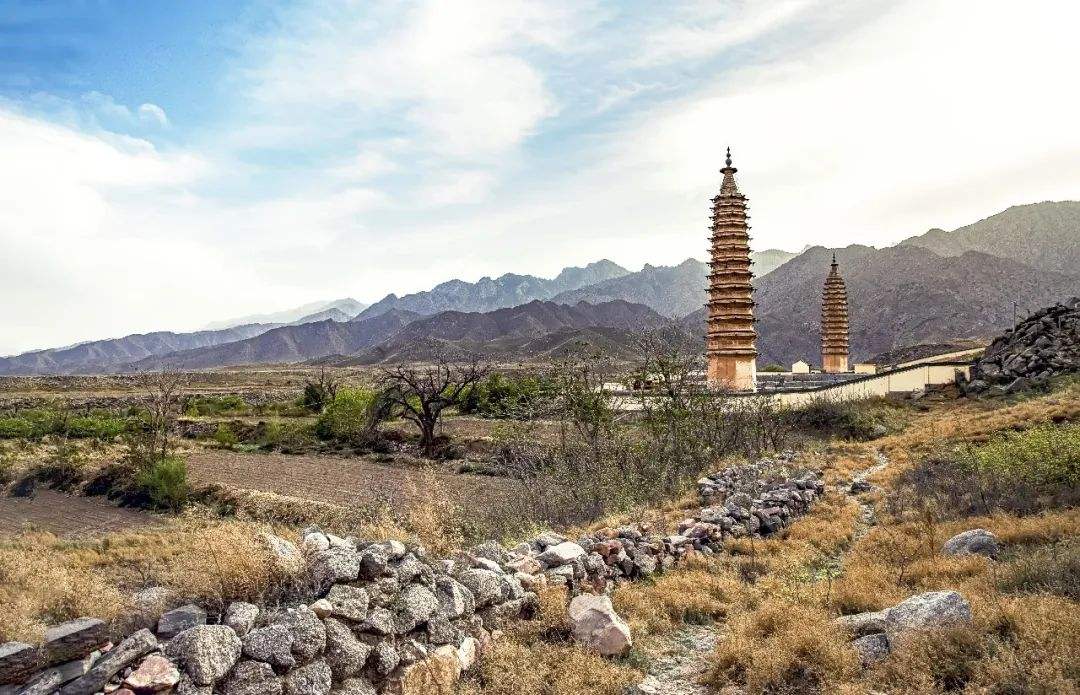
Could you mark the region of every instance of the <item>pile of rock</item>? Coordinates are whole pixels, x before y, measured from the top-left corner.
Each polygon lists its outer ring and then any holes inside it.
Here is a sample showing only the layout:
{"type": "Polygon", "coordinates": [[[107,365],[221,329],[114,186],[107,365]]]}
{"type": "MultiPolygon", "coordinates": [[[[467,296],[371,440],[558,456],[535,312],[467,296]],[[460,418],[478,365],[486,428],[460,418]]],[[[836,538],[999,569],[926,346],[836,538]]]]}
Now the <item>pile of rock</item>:
{"type": "MultiPolygon", "coordinates": [[[[136,595],[137,614],[129,621],[144,627],[113,647],[105,622],[88,617],[51,628],[42,647],[15,642],[0,645],[0,695],[89,695],[106,692],[122,695],[169,691],[178,695],[353,695],[446,692],[508,621],[530,616],[537,604],[536,590],[547,585],[566,586],[573,596],[609,591],[617,582],[644,578],[672,567],[692,553],[716,553],[726,538],[774,534],[807,509],[825,486],[816,474],[791,470],[795,455],[788,454],[715,473],[699,481],[704,506],[680,524],[678,534],[664,536],[642,523],[603,529],[574,540],[550,532],[509,549],[492,540],[443,560],[429,558],[424,548],[395,541],[363,542],[310,528],[301,533],[301,546],[271,534],[264,537],[271,558],[290,579],[289,590],[297,599],[286,606],[265,609],[242,601],[231,604],[222,615],[210,615],[196,604],[178,606],[170,592],[155,586],[136,595]]],[[[603,596],[587,596],[571,606],[575,636],[602,654],[624,653],[630,643],[629,631],[603,596]]]]}
{"type": "Polygon", "coordinates": [[[846,631],[853,640],[852,645],[859,654],[864,668],[885,658],[900,640],[915,636],[920,632],[972,625],[973,619],[970,603],[957,591],[937,591],[920,594],[909,598],[893,607],[880,611],[843,616],[835,620],[836,624],[846,631]]]}
{"type": "Polygon", "coordinates": [[[453,682],[473,663],[480,648],[509,620],[529,615],[538,600],[515,576],[491,562],[429,561],[422,548],[393,541],[362,543],[310,529],[303,534],[304,553],[287,540],[274,537],[271,548],[277,556],[291,562],[304,557],[303,577],[319,599],[279,609],[263,609],[248,603],[232,603],[217,624],[209,624],[207,612],[190,604],[160,614],[154,631],[143,629],[111,648],[103,621],[85,619],[51,629],[43,648],[13,642],[0,646],[0,685],[0,693],[84,695],[107,691],[120,695],[170,691],[182,695],[306,695],[432,692],[453,682]]]}
{"type": "Polygon", "coordinates": [[[972,368],[970,381],[962,385],[965,393],[971,395],[985,394],[998,395],[1013,393],[1044,382],[1054,376],[1080,370],[1080,298],[1072,298],[1068,302],[1038,311],[992,342],[982,357],[972,368]]]}

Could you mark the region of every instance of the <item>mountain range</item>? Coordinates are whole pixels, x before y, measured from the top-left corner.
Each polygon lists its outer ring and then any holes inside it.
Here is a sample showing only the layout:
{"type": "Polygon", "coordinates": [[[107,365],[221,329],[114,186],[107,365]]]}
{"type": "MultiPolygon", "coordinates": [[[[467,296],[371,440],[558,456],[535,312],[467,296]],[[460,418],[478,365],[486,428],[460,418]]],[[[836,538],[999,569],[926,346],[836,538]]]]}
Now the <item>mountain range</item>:
{"type": "MultiPolygon", "coordinates": [[[[417,346],[438,343],[513,358],[553,354],[580,340],[624,355],[634,331],[674,316],[703,333],[707,265],[689,258],[676,266],[646,266],[634,273],[606,259],[580,268],[566,268],[553,279],[511,274],[470,283],[454,279],[426,291],[400,296],[391,294],[367,308],[353,299],[319,303],[253,318],[301,316],[288,323],[252,323],[211,331],[138,335],[0,359],[0,374],[101,372],[171,366],[196,369],[247,364],[328,360],[344,364],[364,364],[417,357],[417,346]]],[[[935,229],[885,249],[857,245],[835,250],[849,293],[853,361],[920,343],[984,339],[1013,324],[1016,315],[1080,293],[1080,202],[1047,202],[1016,207],[950,232],[935,229]]],[[[813,246],[797,254],[773,250],[754,254],[759,363],[789,364],[798,359],[817,362],[820,295],[833,250],[813,246]]]]}
{"type": "Polygon", "coordinates": [[[254,314],[210,323],[205,326],[204,330],[220,330],[244,325],[257,324],[288,324],[302,321],[309,322],[331,318],[335,320],[341,320],[338,316],[352,317],[365,309],[368,305],[351,298],[345,298],[334,300],[313,302],[277,312],[261,314],[254,314]],[[339,313],[332,313],[335,309],[339,313]]]}

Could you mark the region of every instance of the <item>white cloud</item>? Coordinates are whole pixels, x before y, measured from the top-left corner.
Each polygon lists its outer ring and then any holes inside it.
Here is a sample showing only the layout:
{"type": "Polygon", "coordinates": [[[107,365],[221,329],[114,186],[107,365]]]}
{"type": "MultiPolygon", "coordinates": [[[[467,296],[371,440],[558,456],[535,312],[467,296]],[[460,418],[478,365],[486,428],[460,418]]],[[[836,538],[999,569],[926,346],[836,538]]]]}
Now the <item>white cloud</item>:
{"type": "Polygon", "coordinates": [[[145,121],[161,127],[167,127],[169,123],[167,116],[163,108],[153,103],[143,103],[138,110],[139,118],[145,121]]]}

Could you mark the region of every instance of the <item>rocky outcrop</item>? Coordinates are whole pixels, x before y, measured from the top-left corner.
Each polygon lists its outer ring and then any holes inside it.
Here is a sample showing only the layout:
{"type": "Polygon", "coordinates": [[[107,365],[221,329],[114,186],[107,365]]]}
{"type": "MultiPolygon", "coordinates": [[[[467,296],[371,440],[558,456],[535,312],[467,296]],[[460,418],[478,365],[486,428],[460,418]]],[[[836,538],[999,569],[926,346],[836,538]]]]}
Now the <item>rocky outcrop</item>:
{"type": "Polygon", "coordinates": [[[962,386],[966,395],[1001,395],[1017,392],[1045,382],[1055,376],[1066,373],[1080,371],[1080,298],[1074,297],[1065,303],[1046,308],[1036,312],[993,341],[980,360],[972,367],[970,380],[962,386]]]}
{"type": "Polygon", "coordinates": [[[955,591],[934,591],[913,596],[898,604],[882,611],[843,616],[834,620],[834,624],[844,630],[853,638],[852,647],[858,652],[864,668],[886,657],[900,640],[908,639],[922,632],[972,625],[973,617],[970,604],[962,595],[955,591]]]}

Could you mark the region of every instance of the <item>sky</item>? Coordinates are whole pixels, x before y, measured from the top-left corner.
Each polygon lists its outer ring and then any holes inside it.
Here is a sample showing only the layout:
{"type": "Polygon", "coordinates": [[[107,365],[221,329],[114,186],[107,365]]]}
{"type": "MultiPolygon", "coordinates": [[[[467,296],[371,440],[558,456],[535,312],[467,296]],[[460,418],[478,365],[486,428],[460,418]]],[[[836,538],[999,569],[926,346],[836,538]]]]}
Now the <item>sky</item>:
{"type": "Polygon", "coordinates": [[[0,330],[0,355],[137,332],[198,329],[210,321],[351,295],[362,302],[429,288],[442,281],[516,272],[550,277],[565,267],[607,258],[631,269],[705,257],[709,201],[719,187],[724,148],[731,146],[741,187],[751,201],[753,247],[798,250],[806,246],[888,245],[936,226],[951,230],[1020,203],[1080,198],[1080,90],[1076,90],[1080,3],[1053,1],[820,0],[640,2],[480,0],[418,1],[0,0],[0,291],[5,299],[0,330]]]}

